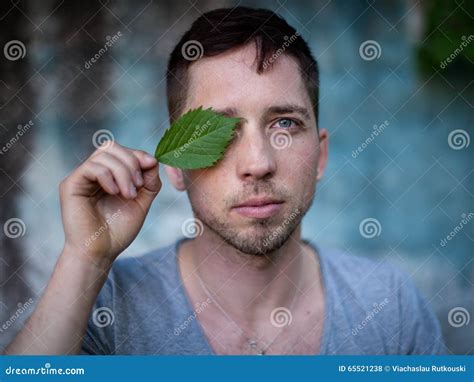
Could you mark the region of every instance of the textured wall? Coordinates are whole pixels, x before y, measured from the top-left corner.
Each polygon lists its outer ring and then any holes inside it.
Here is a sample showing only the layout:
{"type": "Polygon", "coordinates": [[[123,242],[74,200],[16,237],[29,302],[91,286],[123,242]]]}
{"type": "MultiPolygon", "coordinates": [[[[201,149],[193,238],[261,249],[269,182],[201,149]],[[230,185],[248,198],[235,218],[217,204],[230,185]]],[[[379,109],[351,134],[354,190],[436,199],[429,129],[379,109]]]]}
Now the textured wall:
{"type": "MultiPolygon", "coordinates": [[[[473,324],[465,321],[474,314],[473,263],[472,145],[467,144],[472,134],[473,112],[472,73],[449,70],[445,67],[464,59],[462,52],[443,68],[438,65],[429,73],[419,73],[416,59],[417,47],[430,47],[432,40],[426,29],[426,12],[414,2],[382,2],[306,1],[285,3],[258,1],[242,4],[269,7],[284,16],[309,42],[320,65],[321,77],[320,125],[330,131],[330,161],[325,177],[318,190],[316,201],[304,221],[303,235],[321,246],[336,246],[357,255],[389,259],[411,275],[437,313],[451,353],[474,353],[473,324]]],[[[171,2],[135,1],[127,4],[84,0],[80,2],[1,2],[0,107],[0,204],[1,233],[0,242],[0,325],[8,323],[0,334],[0,346],[4,345],[22,325],[40,296],[62,247],[63,235],[60,219],[57,187],[60,180],[94,150],[94,133],[102,129],[122,144],[152,152],[167,124],[164,75],[167,57],[178,38],[201,13],[217,7],[234,5],[232,1],[171,2]],[[19,54],[3,48],[13,40],[18,40],[19,54]],[[110,46],[94,62],[90,61],[108,41],[110,46]]],[[[186,195],[178,193],[165,181],[163,189],[153,207],[141,233],[124,255],[133,255],[170,242],[182,234],[181,225],[191,214],[186,195]]],[[[446,21],[437,28],[454,52],[463,41],[450,38],[446,21]]],[[[466,10],[459,4],[452,13],[444,15],[448,21],[466,10]]]]}

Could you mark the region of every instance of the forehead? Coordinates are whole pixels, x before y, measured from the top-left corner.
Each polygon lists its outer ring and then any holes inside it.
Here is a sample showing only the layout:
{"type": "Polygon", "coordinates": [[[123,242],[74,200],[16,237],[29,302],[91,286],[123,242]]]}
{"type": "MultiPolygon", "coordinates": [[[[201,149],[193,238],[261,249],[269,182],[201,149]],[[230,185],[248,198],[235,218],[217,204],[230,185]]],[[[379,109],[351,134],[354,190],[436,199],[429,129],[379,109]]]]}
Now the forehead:
{"type": "Polygon", "coordinates": [[[185,109],[194,108],[202,105],[206,107],[211,106],[215,108],[235,107],[239,110],[247,111],[283,103],[298,104],[311,109],[310,100],[303,82],[297,62],[290,56],[283,54],[273,60],[273,65],[270,70],[265,70],[262,74],[257,74],[256,53],[255,44],[249,44],[239,48],[214,57],[205,57],[192,64],[189,71],[189,90],[185,109]]]}

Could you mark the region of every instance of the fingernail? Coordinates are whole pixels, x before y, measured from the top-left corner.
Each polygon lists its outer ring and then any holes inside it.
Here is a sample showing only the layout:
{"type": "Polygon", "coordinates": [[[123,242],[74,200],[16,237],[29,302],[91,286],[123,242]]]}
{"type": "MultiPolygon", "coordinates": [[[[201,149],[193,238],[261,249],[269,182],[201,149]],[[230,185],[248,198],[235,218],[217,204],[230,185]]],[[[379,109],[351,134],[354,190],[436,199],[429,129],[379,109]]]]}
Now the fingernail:
{"type": "Polygon", "coordinates": [[[151,164],[156,162],[156,158],[150,155],[146,155],[146,157],[145,157],[147,162],[151,164]]]}
{"type": "Polygon", "coordinates": [[[135,173],[135,180],[137,184],[137,186],[142,186],[144,181],[143,182],[143,178],[140,170],[139,172],[138,169],[135,173]]]}
{"type": "Polygon", "coordinates": [[[132,197],[132,198],[136,198],[137,197],[137,193],[136,188],[133,184],[130,187],[130,193],[132,197]]]}

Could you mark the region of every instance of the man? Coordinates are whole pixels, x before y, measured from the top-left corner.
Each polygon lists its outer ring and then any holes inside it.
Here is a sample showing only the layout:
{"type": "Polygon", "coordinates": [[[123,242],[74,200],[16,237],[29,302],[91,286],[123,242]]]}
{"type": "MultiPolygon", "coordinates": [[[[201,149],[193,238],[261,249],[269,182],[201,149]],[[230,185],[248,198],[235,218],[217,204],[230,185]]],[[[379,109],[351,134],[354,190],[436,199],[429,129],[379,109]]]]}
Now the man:
{"type": "MultiPolygon", "coordinates": [[[[208,12],[197,19],[172,52],[167,73],[168,104],[171,122],[193,107],[211,107],[223,114],[242,118],[234,138],[221,160],[212,168],[185,171],[166,166],[167,177],[176,189],[187,192],[193,210],[198,236],[191,240],[182,239],[170,246],[139,257],[115,260],[138,234],[151,204],[161,187],[156,159],[144,152],[126,148],[116,143],[104,145],[64,180],[60,187],[65,246],[46,291],[26,326],[7,349],[7,353],[71,354],[436,354],[444,350],[438,322],[408,279],[387,265],[343,254],[322,252],[301,238],[301,220],[312,204],[317,182],[323,177],[328,155],[328,132],[318,127],[318,70],[307,44],[292,27],[271,11],[239,7],[208,12]],[[199,55],[190,56],[188,49],[192,43],[199,55]]],[[[156,229],[167,229],[158,222],[156,229]]]]}

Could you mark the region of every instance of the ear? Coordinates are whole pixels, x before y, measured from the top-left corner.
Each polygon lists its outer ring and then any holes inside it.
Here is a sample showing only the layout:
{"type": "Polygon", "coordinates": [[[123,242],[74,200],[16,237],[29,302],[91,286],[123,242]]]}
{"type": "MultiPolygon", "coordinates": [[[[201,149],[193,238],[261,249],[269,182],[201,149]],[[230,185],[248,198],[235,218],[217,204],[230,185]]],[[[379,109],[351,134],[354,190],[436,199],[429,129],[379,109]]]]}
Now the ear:
{"type": "Polygon", "coordinates": [[[327,164],[328,156],[328,150],[329,138],[328,133],[326,129],[320,129],[319,132],[319,149],[318,168],[317,181],[319,181],[322,177],[324,173],[327,164]]]}
{"type": "Polygon", "coordinates": [[[184,179],[184,175],[182,170],[178,168],[170,167],[172,166],[165,165],[165,170],[170,181],[175,188],[179,191],[183,191],[186,189],[184,179]]]}

